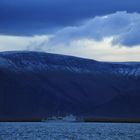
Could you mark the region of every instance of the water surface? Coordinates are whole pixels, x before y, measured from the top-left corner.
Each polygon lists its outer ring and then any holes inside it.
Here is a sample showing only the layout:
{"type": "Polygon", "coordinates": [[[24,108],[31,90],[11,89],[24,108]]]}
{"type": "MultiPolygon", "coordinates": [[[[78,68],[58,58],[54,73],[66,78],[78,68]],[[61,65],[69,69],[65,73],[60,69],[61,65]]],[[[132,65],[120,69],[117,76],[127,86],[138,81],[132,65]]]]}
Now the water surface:
{"type": "Polygon", "coordinates": [[[36,122],[32,123],[28,123],[22,122],[24,123],[0,123],[0,140],[140,140],[140,124],[114,123],[40,123],[36,122]]]}

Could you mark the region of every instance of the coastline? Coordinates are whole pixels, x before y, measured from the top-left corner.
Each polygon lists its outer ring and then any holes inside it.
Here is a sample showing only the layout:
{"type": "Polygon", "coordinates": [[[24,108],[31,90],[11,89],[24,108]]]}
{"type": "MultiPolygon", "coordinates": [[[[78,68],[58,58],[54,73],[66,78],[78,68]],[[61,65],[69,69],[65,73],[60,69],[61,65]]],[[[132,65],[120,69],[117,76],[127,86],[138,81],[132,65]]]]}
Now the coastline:
{"type": "MultiPolygon", "coordinates": [[[[130,118],[126,119],[111,118],[86,118],[82,120],[77,120],[71,123],[80,123],[78,122],[87,123],[140,123],[140,118],[136,118],[132,119],[133,118],[129,119],[130,118]]],[[[41,119],[0,119],[0,122],[37,122],[47,123],[51,123],[48,119],[48,121],[46,120],[45,122],[41,119]]],[[[72,122],[68,122],[62,121],[63,124],[63,122],[66,123],[70,123],[72,122]]]]}

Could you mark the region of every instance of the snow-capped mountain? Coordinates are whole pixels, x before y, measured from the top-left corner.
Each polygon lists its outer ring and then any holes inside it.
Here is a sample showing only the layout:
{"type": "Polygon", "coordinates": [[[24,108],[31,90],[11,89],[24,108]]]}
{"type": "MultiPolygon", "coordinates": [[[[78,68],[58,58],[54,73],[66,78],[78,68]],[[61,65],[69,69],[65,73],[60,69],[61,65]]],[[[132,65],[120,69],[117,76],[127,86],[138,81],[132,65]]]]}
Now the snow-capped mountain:
{"type": "Polygon", "coordinates": [[[140,105],[139,101],[140,97],[140,63],[136,62],[136,63],[129,62],[125,63],[101,62],[93,60],[74,57],[70,56],[60,55],[38,52],[29,52],[24,51],[18,52],[1,52],[0,55],[0,120],[13,119],[19,119],[44,118],[48,116],[52,116],[58,114],[58,111],[62,115],[69,114],[73,114],[79,116],[111,117],[120,118],[140,118],[140,105]]]}

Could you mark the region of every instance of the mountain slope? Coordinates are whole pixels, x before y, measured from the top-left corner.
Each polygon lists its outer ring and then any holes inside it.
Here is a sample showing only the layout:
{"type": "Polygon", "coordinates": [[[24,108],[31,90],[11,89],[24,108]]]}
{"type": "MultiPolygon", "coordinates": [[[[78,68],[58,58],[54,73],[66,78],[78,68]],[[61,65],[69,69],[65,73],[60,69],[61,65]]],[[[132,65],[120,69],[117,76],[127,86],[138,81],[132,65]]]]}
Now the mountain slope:
{"type": "Polygon", "coordinates": [[[30,119],[43,118],[54,115],[61,114],[59,115],[73,114],[79,116],[117,117],[136,118],[140,118],[140,105],[139,101],[140,97],[140,63],[114,63],[100,62],[92,60],[79,58],[70,56],[59,55],[39,52],[25,52],[4,52],[0,53],[0,120],[30,119]]]}

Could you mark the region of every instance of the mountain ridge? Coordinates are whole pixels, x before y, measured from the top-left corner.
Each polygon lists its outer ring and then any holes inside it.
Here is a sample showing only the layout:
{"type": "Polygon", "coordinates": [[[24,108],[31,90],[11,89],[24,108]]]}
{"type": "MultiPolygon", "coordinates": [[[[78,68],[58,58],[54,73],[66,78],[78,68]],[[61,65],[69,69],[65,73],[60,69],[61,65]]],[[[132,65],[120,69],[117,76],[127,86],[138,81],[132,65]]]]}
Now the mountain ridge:
{"type": "Polygon", "coordinates": [[[14,52],[0,52],[0,84],[1,82],[0,91],[0,120],[13,119],[23,119],[27,118],[29,119],[40,118],[44,118],[50,116],[57,115],[59,111],[61,115],[69,114],[73,114],[77,116],[86,116],[113,117],[119,118],[123,117],[130,118],[140,118],[140,106],[139,102],[140,94],[140,63],[120,63],[115,64],[112,62],[104,62],[70,56],[45,53],[39,52],[18,51],[14,52]]]}

